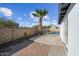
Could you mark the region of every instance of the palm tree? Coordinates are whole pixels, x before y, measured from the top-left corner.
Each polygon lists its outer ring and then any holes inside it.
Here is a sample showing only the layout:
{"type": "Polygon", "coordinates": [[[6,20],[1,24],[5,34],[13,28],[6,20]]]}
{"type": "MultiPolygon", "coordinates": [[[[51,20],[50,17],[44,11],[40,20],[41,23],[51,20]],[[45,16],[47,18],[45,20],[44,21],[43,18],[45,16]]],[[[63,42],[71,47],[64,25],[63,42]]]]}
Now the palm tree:
{"type": "Polygon", "coordinates": [[[39,18],[39,22],[38,29],[39,33],[42,33],[42,19],[48,12],[45,8],[44,10],[38,9],[36,9],[35,13],[32,13],[32,15],[39,18]]]}

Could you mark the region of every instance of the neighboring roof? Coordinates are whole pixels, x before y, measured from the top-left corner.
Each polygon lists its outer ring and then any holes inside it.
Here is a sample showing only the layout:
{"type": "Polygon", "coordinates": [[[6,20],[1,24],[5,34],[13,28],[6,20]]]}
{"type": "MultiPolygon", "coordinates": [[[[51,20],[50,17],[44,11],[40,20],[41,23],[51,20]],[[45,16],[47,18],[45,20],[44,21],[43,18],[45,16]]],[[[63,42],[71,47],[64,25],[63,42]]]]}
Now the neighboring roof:
{"type": "Polygon", "coordinates": [[[62,21],[64,16],[65,16],[66,13],[70,5],[70,3],[60,3],[59,6],[59,15],[58,24],[61,24],[62,21]]]}

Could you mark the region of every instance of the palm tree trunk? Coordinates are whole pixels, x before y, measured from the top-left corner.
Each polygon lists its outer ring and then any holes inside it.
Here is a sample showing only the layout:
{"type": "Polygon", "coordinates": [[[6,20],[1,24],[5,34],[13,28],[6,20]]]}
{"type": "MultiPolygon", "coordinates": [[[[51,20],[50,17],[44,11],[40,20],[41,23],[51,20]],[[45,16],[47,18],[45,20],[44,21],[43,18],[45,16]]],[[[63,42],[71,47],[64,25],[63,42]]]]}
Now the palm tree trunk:
{"type": "Polygon", "coordinates": [[[38,29],[39,33],[42,33],[42,18],[40,16],[39,21],[38,29]]]}

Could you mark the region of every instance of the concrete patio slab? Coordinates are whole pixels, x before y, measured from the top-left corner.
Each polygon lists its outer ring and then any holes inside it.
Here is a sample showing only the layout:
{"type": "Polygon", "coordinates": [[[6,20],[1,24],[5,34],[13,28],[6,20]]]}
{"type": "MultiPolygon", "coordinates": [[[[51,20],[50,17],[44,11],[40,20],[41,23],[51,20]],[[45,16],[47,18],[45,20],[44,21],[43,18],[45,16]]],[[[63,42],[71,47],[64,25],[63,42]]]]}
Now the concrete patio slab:
{"type": "Polygon", "coordinates": [[[49,56],[66,56],[66,53],[64,49],[64,46],[62,45],[58,46],[54,45],[50,48],[48,55],[49,56]]]}
{"type": "Polygon", "coordinates": [[[40,43],[44,44],[53,45],[62,45],[62,40],[61,42],[60,36],[51,34],[46,35],[40,36],[36,39],[35,38],[35,37],[31,39],[30,40],[40,43]]]}

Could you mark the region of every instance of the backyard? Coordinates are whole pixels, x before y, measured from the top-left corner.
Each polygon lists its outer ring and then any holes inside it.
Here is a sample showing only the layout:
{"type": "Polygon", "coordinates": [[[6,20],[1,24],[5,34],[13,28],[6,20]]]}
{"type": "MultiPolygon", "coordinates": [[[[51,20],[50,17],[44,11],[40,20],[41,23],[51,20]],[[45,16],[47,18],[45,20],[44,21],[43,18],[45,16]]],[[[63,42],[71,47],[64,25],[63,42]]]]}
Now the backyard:
{"type": "Polygon", "coordinates": [[[49,4],[45,3],[46,4],[41,3],[40,5],[39,3],[37,4],[29,3],[25,4],[19,3],[21,4],[0,4],[0,55],[3,56],[3,55],[8,56],[66,56],[65,48],[60,36],[60,28],[58,24],[58,6],[60,6],[56,3],[57,4],[51,4],[53,3],[49,4]]]}
{"type": "Polygon", "coordinates": [[[63,44],[59,36],[59,35],[54,34],[56,35],[51,34],[48,34],[44,35],[40,35],[27,39],[23,39],[19,41],[15,42],[12,43],[14,44],[10,43],[4,46],[2,47],[4,48],[0,49],[0,52],[5,54],[6,55],[20,56],[65,56],[66,55],[63,44]]]}

